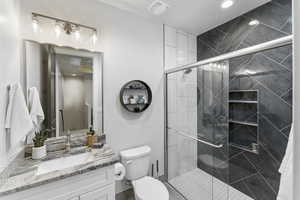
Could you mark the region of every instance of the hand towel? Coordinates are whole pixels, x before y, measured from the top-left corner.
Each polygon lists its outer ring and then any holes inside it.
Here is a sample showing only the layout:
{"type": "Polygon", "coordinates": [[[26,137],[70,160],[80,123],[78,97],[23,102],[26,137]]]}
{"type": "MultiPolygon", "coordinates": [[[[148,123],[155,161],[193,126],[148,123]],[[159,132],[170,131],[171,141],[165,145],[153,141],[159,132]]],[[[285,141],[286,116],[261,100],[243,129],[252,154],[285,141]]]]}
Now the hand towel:
{"type": "Polygon", "coordinates": [[[293,200],[293,143],[294,131],[293,124],[290,131],[290,133],[289,138],[285,155],[281,164],[279,171],[281,174],[280,184],[277,200],[293,200]]]}
{"type": "Polygon", "coordinates": [[[30,133],[33,129],[33,124],[30,116],[28,110],[25,100],[25,98],[21,87],[20,84],[12,84],[14,85],[10,85],[9,91],[8,96],[9,94],[7,110],[5,120],[5,127],[7,131],[10,140],[10,144],[13,149],[17,144],[21,143],[24,143],[25,136],[30,133]]]}
{"type": "Polygon", "coordinates": [[[33,87],[29,89],[28,94],[28,105],[30,116],[35,127],[35,130],[38,131],[40,130],[40,127],[45,118],[42,106],[40,100],[39,93],[36,87],[33,87]]]}

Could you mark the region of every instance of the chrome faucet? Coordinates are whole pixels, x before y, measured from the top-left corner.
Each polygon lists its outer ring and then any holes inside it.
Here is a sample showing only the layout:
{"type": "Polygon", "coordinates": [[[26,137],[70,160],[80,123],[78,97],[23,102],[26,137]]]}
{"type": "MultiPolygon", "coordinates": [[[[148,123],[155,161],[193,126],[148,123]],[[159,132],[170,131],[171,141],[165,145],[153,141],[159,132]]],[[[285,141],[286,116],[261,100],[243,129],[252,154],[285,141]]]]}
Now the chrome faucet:
{"type": "Polygon", "coordinates": [[[71,148],[71,133],[69,129],[67,132],[66,150],[68,152],[70,152],[71,148]]]}

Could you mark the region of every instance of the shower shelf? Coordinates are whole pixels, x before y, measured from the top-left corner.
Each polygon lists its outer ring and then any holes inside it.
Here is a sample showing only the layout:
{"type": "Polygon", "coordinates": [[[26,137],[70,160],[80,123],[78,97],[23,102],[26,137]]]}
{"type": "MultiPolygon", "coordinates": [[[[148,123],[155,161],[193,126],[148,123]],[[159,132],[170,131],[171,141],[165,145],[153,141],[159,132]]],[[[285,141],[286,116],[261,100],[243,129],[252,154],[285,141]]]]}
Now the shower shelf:
{"type": "Polygon", "coordinates": [[[236,148],[253,153],[258,154],[259,152],[258,146],[259,140],[259,90],[230,90],[229,93],[229,97],[228,101],[229,105],[229,139],[230,145],[236,148]]]}
{"type": "Polygon", "coordinates": [[[234,123],[242,125],[254,126],[256,127],[259,125],[257,123],[249,122],[240,121],[234,120],[229,120],[229,123],[234,123]]]}
{"type": "MultiPolygon", "coordinates": [[[[259,151],[256,147],[255,149],[253,148],[241,145],[238,145],[234,143],[230,143],[231,146],[245,151],[257,154],[259,154],[259,151]]],[[[255,145],[257,145],[256,143],[255,145]]]]}
{"type": "Polygon", "coordinates": [[[242,103],[253,104],[257,104],[258,102],[259,101],[255,101],[241,100],[229,100],[229,103],[242,103]]]}

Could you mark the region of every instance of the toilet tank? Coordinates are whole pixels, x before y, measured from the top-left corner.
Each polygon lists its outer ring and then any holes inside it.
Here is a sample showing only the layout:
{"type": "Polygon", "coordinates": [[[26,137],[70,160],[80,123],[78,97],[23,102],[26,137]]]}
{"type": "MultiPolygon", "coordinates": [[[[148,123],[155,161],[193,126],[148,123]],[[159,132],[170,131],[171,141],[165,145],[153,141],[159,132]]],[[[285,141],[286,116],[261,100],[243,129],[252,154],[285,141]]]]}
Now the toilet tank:
{"type": "Polygon", "coordinates": [[[125,150],[120,152],[121,160],[122,164],[125,166],[126,170],[126,179],[129,180],[135,180],[145,176],[147,176],[149,169],[151,148],[148,146],[142,146],[136,148],[125,150]]]}

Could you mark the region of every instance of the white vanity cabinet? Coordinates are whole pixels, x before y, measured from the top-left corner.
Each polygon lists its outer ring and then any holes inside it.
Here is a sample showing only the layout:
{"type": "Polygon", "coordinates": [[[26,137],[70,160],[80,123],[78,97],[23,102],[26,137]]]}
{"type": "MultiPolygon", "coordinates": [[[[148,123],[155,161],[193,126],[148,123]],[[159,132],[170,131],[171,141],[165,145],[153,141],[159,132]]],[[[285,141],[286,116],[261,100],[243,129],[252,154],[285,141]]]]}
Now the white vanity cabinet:
{"type": "Polygon", "coordinates": [[[115,200],[115,189],[114,174],[114,170],[113,166],[109,166],[102,168],[96,169],[88,172],[76,175],[70,177],[55,181],[35,187],[23,191],[0,197],[1,200],[115,200]]]}

